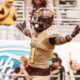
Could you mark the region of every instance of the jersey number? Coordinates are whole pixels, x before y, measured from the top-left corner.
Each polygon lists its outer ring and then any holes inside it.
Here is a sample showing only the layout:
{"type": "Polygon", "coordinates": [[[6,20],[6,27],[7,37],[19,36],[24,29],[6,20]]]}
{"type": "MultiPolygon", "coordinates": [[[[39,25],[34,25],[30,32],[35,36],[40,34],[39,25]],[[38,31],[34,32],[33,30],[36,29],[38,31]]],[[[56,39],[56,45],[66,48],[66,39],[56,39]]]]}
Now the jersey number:
{"type": "Polygon", "coordinates": [[[31,53],[30,62],[33,63],[34,61],[34,60],[35,48],[33,48],[31,49],[31,53]]]}

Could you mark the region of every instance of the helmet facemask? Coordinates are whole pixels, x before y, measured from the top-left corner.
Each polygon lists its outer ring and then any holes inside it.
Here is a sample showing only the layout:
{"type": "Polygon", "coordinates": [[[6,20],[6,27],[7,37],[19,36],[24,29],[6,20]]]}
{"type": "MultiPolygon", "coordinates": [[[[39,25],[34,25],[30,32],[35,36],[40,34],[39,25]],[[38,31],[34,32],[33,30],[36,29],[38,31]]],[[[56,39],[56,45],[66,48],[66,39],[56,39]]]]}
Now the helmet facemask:
{"type": "Polygon", "coordinates": [[[43,31],[44,29],[44,22],[42,21],[37,17],[33,17],[31,24],[32,24],[32,28],[34,28],[38,33],[43,31]]]}

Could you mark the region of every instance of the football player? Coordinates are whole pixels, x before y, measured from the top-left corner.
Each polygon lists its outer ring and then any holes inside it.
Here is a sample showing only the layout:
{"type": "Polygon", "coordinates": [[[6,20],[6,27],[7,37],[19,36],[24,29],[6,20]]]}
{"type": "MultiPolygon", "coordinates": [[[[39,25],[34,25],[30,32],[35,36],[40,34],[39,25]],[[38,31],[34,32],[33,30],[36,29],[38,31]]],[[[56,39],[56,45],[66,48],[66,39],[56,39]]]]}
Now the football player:
{"type": "MultiPolygon", "coordinates": [[[[29,63],[28,68],[27,70],[29,75],[27,76],[28,80],[49,80],[50,78],[49,63],[50,59],[51,60],[53,56],[53,51],[55,47],[55,45],[59,45],[64,44],[69,42],[80,32],[80,28],[78,24],[74,30],[71,35],[66,35],[68,36],[63,37],[59,34],[57,32],[53,26],[52,25],[54,17],[54,16],[53,12],[48,9],[44,8],[39,8],[39,9],[35,11],[32,17],[31,24],[32,27],[31,30],[25,29],[22,30],[27,37],[28,35],[31,39],[31,44],[30,42],[31,47],[31,51],[29,63]]],[[[22,26],[23,27],[26,25],[18,24],[17,27],[19,30],[22,26]]]]}

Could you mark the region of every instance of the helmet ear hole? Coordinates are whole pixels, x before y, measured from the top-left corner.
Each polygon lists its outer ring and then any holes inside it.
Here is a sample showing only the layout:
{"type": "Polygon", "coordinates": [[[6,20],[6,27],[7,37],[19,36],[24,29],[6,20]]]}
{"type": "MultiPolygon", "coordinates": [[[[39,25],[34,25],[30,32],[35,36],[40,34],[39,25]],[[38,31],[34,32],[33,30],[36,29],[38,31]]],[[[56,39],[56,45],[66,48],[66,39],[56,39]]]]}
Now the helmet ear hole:
{"type": "Polygon", "coordinates": [[[38,28],[40,26],[37,24],[35,24],[35,28],[38,28]]]}

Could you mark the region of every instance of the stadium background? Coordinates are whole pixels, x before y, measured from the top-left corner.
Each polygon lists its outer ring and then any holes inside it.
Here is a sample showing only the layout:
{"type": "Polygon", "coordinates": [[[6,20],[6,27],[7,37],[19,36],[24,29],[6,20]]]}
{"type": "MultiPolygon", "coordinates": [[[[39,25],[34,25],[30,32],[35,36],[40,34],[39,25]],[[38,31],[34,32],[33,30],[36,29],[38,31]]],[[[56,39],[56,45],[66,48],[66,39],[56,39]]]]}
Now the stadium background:
{"type": "MultiPolygon", "coordinates": [[[[8,40],[7,39],[7,35],[5,39],[7,40],[5,40],[0,40],[0,55],[1,53],[0,58],[0,67],[1,65],[0,71],[3,71],[1,72],[8,74],[6,73],[10,74],[14,68],[15,68],[20,65],[12,65],[14,61],[15,62],[16,60],[17,64],[19,64],[18,61],[19,59],[22,55],[27,57],[29,58],[30,49],[29,42],[30,44],[30,39],[24,35],[24,34],[19,31],[16,32],[20,35],[17,37],[20,37],[16,40],[8,40]],[[12,62],[11,59],[13,55],[15,55],[15,61],[13,58],[12,62]],[[6,66],[4,65],[8,64],[10,65],[11,62],[11,65],[12,66],[6,66]],[[3,70],[1,70],[5,67],[7,68],[3,70]],[[22,54],[20,53],[21,51],[22,49],[22,54]],[[8,58],[6,58],[6,56],[7,54],[8,58]],[[10,68],[10,71],[7,70],[10,68]],[[9,58],[10,56],[11,58],[9,58]]],[[[80,0],[62,0],[62,2],[58,3],[57,4],[55,7],[52,7],[53,12],[54,10],[55,17],[53,22],[53,26],[58,30],[61,35],[65,36],[66,34],[70,34],[73,30],[77,24],[80,24],[80,0]]],[[[79,35],[74,39],[73,39],[72,43],[71,43],[57,47],[56,47],[55,51],[59,53],[59,55],[63,60],[63,64],[65,67],[67,72],[67,66],[66,68],[67,63],[66,65],[65,63],[67,59],[68,62],[68,53],[71,52],[73,59],[76,59],[80,64],[80,48],[79,50],[80,46],[80,35],[79,35]],[[66,60],[65,59],[66,57],[66,60]]],[[[18,11],[18,18],[16,22],[14,22],[14,26],[18,23],[22,22],[21,23],[25,20],[26,20],[27,29],[28,28],[30,28],[29,19],[30,21],[30,16],[29,12],[30,13],[32,9],[31,4],[31,0],[14,0],[14,5],[17,9],[18,11]]],[[[3,4],[4,4],[4,0],[3,0],[3,4]]],[[[7,77],[6,78],[7,80],[7,77]]]]}

